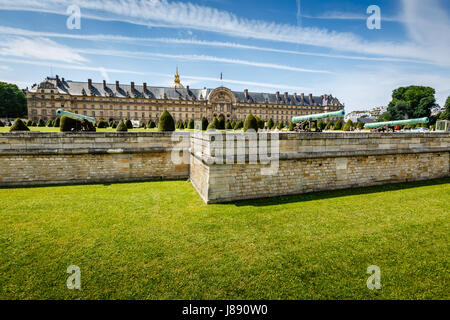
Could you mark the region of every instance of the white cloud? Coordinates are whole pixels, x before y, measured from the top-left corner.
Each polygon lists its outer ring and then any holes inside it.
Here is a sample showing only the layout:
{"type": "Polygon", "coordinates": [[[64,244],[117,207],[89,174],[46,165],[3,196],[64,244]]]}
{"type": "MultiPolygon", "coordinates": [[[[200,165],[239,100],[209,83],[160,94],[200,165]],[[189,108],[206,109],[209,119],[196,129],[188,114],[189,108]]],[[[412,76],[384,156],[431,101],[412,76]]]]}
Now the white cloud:
{"type": "Polygon", "coordinates": [[[392,62],[425,63],[430,63],[428,61],[385,57],[376,57],[332,54],[281,49],[266,47],[247,45],[239,43],[215,41],[211,41],[192,39],[164,38],[152,38],[132,37],[104,34],[82,35],[63,33],[59,33],[36,31],[0,26],[0,34],[41,37],[58,38],[76,39],[92,41],[97,41],[134,42],[143,45],[156,46],[156,43],[180,44],[206,46],[250,50],[289,54],[295,55],[320,57],[327,58],[343,59],[369,61],[392,62]]]}
{"type": "Polygon", "coordinates": [[[217,62],[249,66],[291,71],[297,72],[318,73],[328,74],[333,73],[327,70],[318,70],[301,68],[279,64],[258,62],[236,59],[232,59],[220,57],[204,55],[182,55],[158,53],[127,51],[116,50],[82,49],[76,49],[76,51],[84,54],[105,55],[124,57],[130,58],[128,57],[132,56],[135,58],[141,58],[156,57],[168,59],[196,61],[202,61],[217,62]]]}
{"type": "MultiPolygon", "coordinates": [[[[241,18],[229,12],[209,7],[197,5],[187,2],[169,2],[165,0],[125,0],[118,2],[103,0],[80,0],[76,3],[82,8],[83,17],[90,17],[102,19],[112,19],[145,25],[157,25],[175,28],[185,28],[213,32],[230,35],[237,37],[258,39],[308,45],[329,48],[344,51],[350,51],[358,53],[427,60],[450,66],[450,56],[444,59],[420,43],[410,42],[397,43],[384,41],[367,41],[351,33],[338,32],[315,28],[302,28],[292,25],[241,18]],[[93,15],[93,12],[102,12],[101,16],[93,15]]],[[[35,0],[16,0],[12,1],[4,1],[0,8],[31,10],[50,11],[63,13],[66,7],[74,2],[70,0],[50,0],[39,2],[35,0]]],[[[438,5],[436,1],[432,0],[432,5],[438,5]]],[[[403,0],[404,4],[409,2],[409,0],[403,0]]],[[[445,20],[438,23],[445,23],[445,20]]]]}
{"type": "Polygon", "coordinates": [[[51,61],[45,61],[27,60],[11,58],[0,58],[0,62],[1,61],[8,63],[27,64],[45,67],[61,68],[62,69],[75,70],[96,71],[102,74],[106,72],[111,73],[134,74],[138,75],[142,75],[145,73],[135,71],[116,69],[112,68],[108,68],[88,66],[83,65],[69,64],[55,63],[51,61]]]}
{"type": "Polygon", "coordinates": [[[0,55],[7,56],[12,56],[33,59],[57,61],[72,63],[77,63],[86,62],[87,60],[80,55],[76,53],[70,48],[59,44],[47,38],[37,38],[33,39],[22,37],[16,37],[14,38],[4,39],[4,41],[0,43],[0,55]]]}

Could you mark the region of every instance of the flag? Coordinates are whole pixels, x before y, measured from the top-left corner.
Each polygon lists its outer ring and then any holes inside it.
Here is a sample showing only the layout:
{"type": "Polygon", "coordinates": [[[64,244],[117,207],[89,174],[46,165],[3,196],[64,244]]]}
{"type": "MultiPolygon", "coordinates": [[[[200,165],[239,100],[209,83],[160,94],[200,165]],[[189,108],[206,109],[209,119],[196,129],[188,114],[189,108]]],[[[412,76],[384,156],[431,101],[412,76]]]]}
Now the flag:
{"type": "Polygon", "coordinates": [[[220,76],[220,80],[223,80],[223,74],[221,72],[220,76]]]}

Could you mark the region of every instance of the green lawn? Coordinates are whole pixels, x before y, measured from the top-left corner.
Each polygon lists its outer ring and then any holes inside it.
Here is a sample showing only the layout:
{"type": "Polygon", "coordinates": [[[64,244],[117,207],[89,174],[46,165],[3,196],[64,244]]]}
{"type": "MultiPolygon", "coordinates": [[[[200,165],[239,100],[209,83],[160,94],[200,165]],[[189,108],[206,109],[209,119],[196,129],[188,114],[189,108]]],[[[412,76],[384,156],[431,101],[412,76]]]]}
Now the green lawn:
{"type": "Polygon", "coordinates": [[[449,257],[450,179],[427,182],[339,191],[217,205],[205,205],[188,182],[178,181],[0,189],[0,299],[338,299],[449,299],[449,257]],[[82,275],[82,290],[68,290],[66,285],[68,265],[79,265],[82,275]],[[368,291],[366,269],[370,264],[381,267],[381,290],[368,291]]]}
{"type": "MultiPolygon", "coordinates": [[[[58,127],[29,127],[30,131],[43,132],[60,132],[60,128],[58,127]]],[[[140,128],[138,129],[130,129],[129,132],[148,132],[157,131],[157,129],[146,129],[140,128]]],[[[110,128],[101,129],[103,128],[97,128],[97,132],[116,132],[116,129],[110,128]]],[[[0,133],[3,132],[9,132],[9,127],[0,127],[0,133]]]]}

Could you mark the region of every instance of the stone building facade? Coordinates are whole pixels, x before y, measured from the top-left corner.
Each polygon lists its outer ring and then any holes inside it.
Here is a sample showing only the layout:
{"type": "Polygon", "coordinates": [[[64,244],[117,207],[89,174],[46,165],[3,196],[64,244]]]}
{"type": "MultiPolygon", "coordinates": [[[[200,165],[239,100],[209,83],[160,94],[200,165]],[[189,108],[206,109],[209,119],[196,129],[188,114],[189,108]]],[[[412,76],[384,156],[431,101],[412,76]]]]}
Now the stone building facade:
{"type": "Polygon", "coordinates": [[[142,121],[157,120],[164,110],[170,111],[175,120],[199,120],[204,116],[210,120],[214,117],[224,116],[226,120],[244,120],[249,113],[266,120],[271,118],[276,122],[282,121],[286,123],[294,116],[336,111],[344,108],[337,98],[330,95],[317,96],[285,92],[281,94],[277,92],[273,94],[250,92],[246,89],[242,92],[236,92],[224,87],[220,87],[213,89],[192,89],[188,86],[182,86],[177,69],[173,85],[169,88],[148,86],[146,82],[137,86],[133,81],[129,84],[122,84],[117,81],[113,84],[101,83],[93,83],[91,79],[86,82],[79,82],[71,81],[58,77],[48,77],[38,84],[33,85],[27,92],[28,110],[28,118],[36,121],[41,118],[45,120],[56,118],[56,110],[62,108],[80,114],[92,116],[98,119],[111,120],[129,119],[142,121]]]}

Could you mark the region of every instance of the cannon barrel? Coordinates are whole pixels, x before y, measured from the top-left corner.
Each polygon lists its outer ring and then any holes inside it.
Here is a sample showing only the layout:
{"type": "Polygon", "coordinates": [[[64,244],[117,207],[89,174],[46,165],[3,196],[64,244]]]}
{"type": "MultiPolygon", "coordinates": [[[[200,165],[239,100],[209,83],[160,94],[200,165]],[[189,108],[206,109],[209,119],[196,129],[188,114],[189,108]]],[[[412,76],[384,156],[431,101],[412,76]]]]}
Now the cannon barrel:
{"type": "Polygon", "coordinates": [[[327,113],[314,114],[302,116],[294,117],[292,118],[292,122],[296,123],[304,121],[321,119],[339,117],[344,117],[345,115],[345,110],[341,110],[339,111],[327,113]]]}
{"type": "Polygon", "coordinates": [[[367,129],[374,129],[387,126],[390,127],[400,125],[414,124],[423,123],[428,123],[430,118],[426,117],[424,118],[413,119],[394,121],[383,122],[373,123],[369,123],[365,124],[364,128],[367,129]]]}
{"type": "Polygon", "coordinates": [[[74,113],[69,112],[62,109],[58,109],[56,112],[56,115],[59,116],[66,116],[72,119],[79,120],[83,121],[84,120],[91,122],[93,124],[97,123],[96,122],[96,119],[93,117],[91,117],[74,113]]]}

